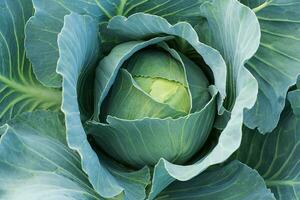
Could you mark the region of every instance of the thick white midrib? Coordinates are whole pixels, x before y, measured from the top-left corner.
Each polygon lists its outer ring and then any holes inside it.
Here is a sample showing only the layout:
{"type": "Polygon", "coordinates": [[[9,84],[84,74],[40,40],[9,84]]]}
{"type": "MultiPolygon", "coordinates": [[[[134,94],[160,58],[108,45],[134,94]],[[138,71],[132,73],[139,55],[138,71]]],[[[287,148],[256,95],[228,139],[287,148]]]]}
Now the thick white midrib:
{"type": "Polygon", "coordinates": [[[21,84],[13,80],[7,78],[1,75],[0,76],[0,82],[1,82],[10,88],[18,92],[28,96],[29,98],[36,99],[36,101],[44,102],[47,103],[52,106],[57,105],[59,106],[61,103],[61,93],[59,90],[51,89],[39,85],[29,84],[27,83],[21,84]]]}

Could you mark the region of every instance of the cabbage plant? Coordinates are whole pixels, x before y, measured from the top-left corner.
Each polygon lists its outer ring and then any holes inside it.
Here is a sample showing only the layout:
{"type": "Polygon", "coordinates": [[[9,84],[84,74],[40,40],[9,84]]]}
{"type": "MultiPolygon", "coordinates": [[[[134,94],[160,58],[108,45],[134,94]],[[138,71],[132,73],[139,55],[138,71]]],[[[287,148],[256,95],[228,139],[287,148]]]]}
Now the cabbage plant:
{"type": "Polygon", "coordinates": [[[130,200],[193,200],[241,200],[248,199],[275,200],[290,200],[300,198],[300,133],[299,129],[300,85],[297,79],[300,72],[300,0],[255,0],[251,1],[237,0],[167,0],[0,0],[0,194],[0,200],[98,200],[107,199],[130,200]]]}

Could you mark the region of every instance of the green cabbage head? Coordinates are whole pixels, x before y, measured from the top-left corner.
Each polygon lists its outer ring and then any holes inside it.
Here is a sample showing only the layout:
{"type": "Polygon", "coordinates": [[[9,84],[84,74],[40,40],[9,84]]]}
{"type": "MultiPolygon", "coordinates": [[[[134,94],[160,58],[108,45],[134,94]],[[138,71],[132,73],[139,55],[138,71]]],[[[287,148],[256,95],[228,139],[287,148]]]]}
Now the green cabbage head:
{"type": "Polygon", "coordinates": [[[296,78],[300,73],[300,42],[299,38],[300,6],[299,0],[251,0],[30,0],[0,0],[0,200],[155,200],[275,200],[286,200],[299,199],[299,156],[300,80],[296,78]],[[267,137],[259,134],[273,131],[267,137]]]}
{"type": "MultiPolygon", "coordinates": [[[[200,67],[189,59],[178,54],[172,53],[171,49],[158,46],[151,46],[137,52],[128,59],[119,70],[115,80],[109,92],[101,105],[100,114],[100,119],[104,120],[93,128],[97,129],[92,132],[98,144],[111,156],[122,162],[136,167],[140,167],[146,165],[155,165],[161,157],[166,159],[175,163],[183,163],[191,158],[203,145],[211,130],[217,110],[215,94],[209,89],[209,82],[200,67]]],[[[105,67],[105,63],[101,62],[98,68],[105,67]]]]}

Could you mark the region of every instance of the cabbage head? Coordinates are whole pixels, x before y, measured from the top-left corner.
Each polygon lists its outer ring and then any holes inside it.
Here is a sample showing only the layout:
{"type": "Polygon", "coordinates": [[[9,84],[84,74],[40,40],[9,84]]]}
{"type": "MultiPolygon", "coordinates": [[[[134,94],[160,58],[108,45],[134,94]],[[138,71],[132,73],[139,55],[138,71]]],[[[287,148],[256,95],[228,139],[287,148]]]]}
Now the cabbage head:
{"type": "Polygon", "coordinates": [[[258,0],[249,1],[239,0],[90,0],[0,0],[0,196],[0,200],[101,200],[105,199],[128,200],[276,200],[290,200],[300,198],[300,133],[299,127],[300,87],[298,77],[300,70],[300,0],[258,0]]]}

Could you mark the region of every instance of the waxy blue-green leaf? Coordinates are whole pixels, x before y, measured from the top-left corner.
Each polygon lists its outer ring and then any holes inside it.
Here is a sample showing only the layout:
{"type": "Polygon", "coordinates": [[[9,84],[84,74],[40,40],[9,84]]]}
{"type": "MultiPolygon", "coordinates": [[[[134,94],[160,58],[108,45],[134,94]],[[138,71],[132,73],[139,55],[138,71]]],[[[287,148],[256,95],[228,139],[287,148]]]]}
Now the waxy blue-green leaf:
{"type": "Polygon", "coordinates": [[[188,4],[185,0],[167,0],[169,1],[161,0],[113,0],[109,1],[99,0],[94,0],[108,20],[115,16],[120,15],[125,16],[129,16],[133,14],[138,12],[142,12],[160,16],[166,19],[172,23],[175,23],[181,21],[187,21],[191,23],[196,23],[201,17],[199,12],[199,6],[206,0],[189,0],[188,4]]]}
{"type": "Polygon", "coordinates": [[[288,93],[288,99],[290,103],[282,113],[281,118],[278,125],[274,131],[266,135],[262,135],[255,131],[244,127],[244,133],[241,146],[237,154],[237,158],[254,169],[256,169],[265,180],[266,184],[272,191],[278,200],[284,200],[299,199],[300,197],[300,144],[300,113],[299,109],[300,105],[300,90],[296,90],[288,93]]]}
{"type": "Polygon", "coordinates": [[[260,24],[262,36],[259,49],[252,59],[246,63],[246,67],[250,70],[257,80],[259,85],[259,92],[256,105],[248,112],[246,114],[246,125],[251,128],[257,127],[260,132],[264,133],[272,131],[276,126],[280,117],[280,114],[285,105],[285,100],[287,92],[290,86],[295,84],[298,76],[300,73],[300,28],[299,30],[300,22],[300,4],[299,0],[265,0],[267,1],[255,0],[251,1],[243,0],[242,2],[252,7],[256,14],[260,24]]]}
{"type": "Polygon", "coordinates": [[[33,10],[32,4],[30,0],[1,0],[0,3],[0,124],[4,123],[8,120],[18,115],[23,112],[30,111],[37,109],[59,109],[61,98],[60,91],[48,89],[42,86],[36,79],[32,71],[32,67],[25,54],[24,43],[24,30],[25,24],[29,17],[31,17],[33,10]]]}
{"type": "Polygon", "coordinates": [[[188,3],[184,0],[167,0],[169,1],[161,0],[120,0],[125,2],[124,11],[119,15],[128,16],[138,12],[142,12],[160,16],[166,19],[171,23],[176,23],[180,21],[186,21],[194,25],[201,17],[199,10],[200,5],[206,0],[189,0],[188,3]]]}
{"type": "Polygon", "coordinates": [[[210,168],[206,171],[198,176],[190,180],[185,182],[181,182],[177,181],[173,183],[162,192],[156,199],[157,200],[218,200],[239,200],[243,199],[252,200],[275,200],[274,195],[266,187],[263,179],[256,171],[241,163],[237,161],[233,161],[225,166],[221,166],[210,168]]]}
{"type": "MultiPolygon", "coordinates": [[[[244,63],[254,55],[258,47],[260,38],[260,30],[259,25],[254,13],[247,7],[241,4],[237,1],[232,1],[229,3],[226,1],[213,0],[215,1],[204,3],[201,7],[201,12],[207,20],[211,35],[211,41],[209,45],[220,51],[227,65],[227,74],[226,95],[225,107],[229,110],[231,110],[234,104],[238,88],[236,87],[241,69],[244,68],[244,63]],[[228,10],[234,10],[234,12],[228,14],[228,10]]],[[[199,36],[201,39],[201,34],[199,36]]]]}
{"type": "Polygon", "coordinates": [[[81,161],[79,156],[67,146],[65,128],[62,114],[47,111],[34,111],[36,112],[26,113],[21,115],[0,128],[0,135],[2,135],[0,142],[0,199],[5,200],[38,200],[42,199],[49,200],[100,200],[101,198],[92,187],[86,174],[81,170],[81,161]]]}
{"type": "MultiPolygon", "coordinates": [[[[127,18],[120,16],[115,17],[109,22],[108,27],[119,34],[131,38],[140,39],[163,34],[174,35],[182,38],[188,42],[203,58],[206,63],[211,69],[215,77],[215,84],[217,88],[221,93],[221,97],[225,98],[226,75],[226,71],[230,69],[239,70],[235,73],[237,82],[234,89],[236,92],[236,98],[231,113],[231,117],[225,128],[220,135],[219,141],[215,148],[202,159],[192,165],[182,166],[173,164],[162,158],[156,165],[154,170],[151,189],[149,199],[153,199],[169,184],[176,179],[183,181],[189,180],[205,170],[209,166],[225,161],[240,145],[242,133],[243,113],[245,107],[249,109],[254,105],[258,89],[256,80],[242,65],[255,51],[255,47],[258,47],[259,37],[259,32],[255,31],[256,35],[252,35],[252,47],[249,51],[242,49],[238,50],[232,49],[230,50],[236,53],[235,57],[227,57],[227,63],[231,63],[235,66],[231,68],[227,68],[222,58],[218,52],[200,42],[196,32],[189,24],[182,22],[172,26],[164,19],[160,17],[141,13],[130,16],[131,17],[127,18]]],[[[212,9],[218,8],[216,14],[220,16],[215,16],[216,24],[222,24],[223,17],[219,17],[226,11],[225,8],[230,7],[234,9],[237,13],[227,13],[228,17],[233,21],[231,34],[235,36],[242,31],[242,27],[251,20],[251,30],[260,30],[255,16],[250,9],[233,0],[226,0],[224,1],[213,1],[214,7],[209,2],[202,7],[202,12],[212,12],[212,9]],[[237,16],[245,16],[239,20],[233,20],[237,16]],[[219,6],[219,4],[227,6],[219,6]]],[[[240,34],[240,38],[229,37],[235,40],[240,40],[244,41],[243,37],[247,37],[247,34],[240,34]]],[[[233,46],[228,45],[223,47],[228,49],[233,48],[233,46]]],[[[239,45],[238,48],[244,48],[239,45]]],[[[217,33],[223,33],[222,31],[217,33]]]]}
{"type": "Polygon", "coordinates": [[[34,72],[35,72],[39,81],[48,86],[55,87],[61,87],[61,77],[55,73],[55,71],[59,55],[57,40],[57,36],[63,26],[63,19],[65,15],[70,14],[70,12],[76,12],[80,14],[87,14],[97,19],[98,23],[101,23],[104,29],[101,34],[108,37],[102,38],[102,42],[115,42],[111,34],[114,33],[103,34],[106,30],[105,26],[108,20],[117,15],[121,15],[128,16],[137,12],[141,12],[150,13],[164,17],[174,23],[181,20],[185,21],[196,22],[199,18],[198,7],[202,4],[204,0],[192,0],[187,4],[185,0],[170,0],[168,1],[158,0],[85,0],[33,0],[35,11],[34,17],[31,18],[26,28],[26,49],[29,57],[33,65],[34,72]]]}
{"type": "MultiPolygon", "coordinates": [[[[140,12],[146,13],[163,17],[171,23],[173,24],[182,21],[188,22],[192,24],[197,24],[202,17],[201,16],[199,10],[200,5],[206,0],[188,0],[188,4],[186,0],[122,0],[112,0],[108,1],[96,0],[99,7],[106,15],[108,20],[118,15],[125,16],[127,17],[133,14],[140,12]],[[102,9],[105,8],[105,10],[102,9]]],[[[115,33],[107,29],[107,21],[102,22],[101,27],[102,41],[110,50],[116,44],[120,42],[119,37],[114,37],[115,33]]]]}
{"type": "Polygon", "coordinates": [[[95,189],[102,197],[111,198],[120,195],[124,195],[125,199],[136,200],[145,199],[145,188],[149,181],[149,169],[145,168],[139,171],[133,172],[123,170],[111,163],[107,164],[106,160],[94,151],[89,143],[81,122],[79,106],[80,102],[88,102],[89,95],[82,95],[82,91],[86,92],[89,87],[84,88],[82,81],[90,75],[96,62],[98,58],[99,47],[98,28],[98,23],[92,17],[85,15],[84,16],[73,13],[66,16],[64,21],[64,25],[58,37],[59,57],[57,72],[63,77],[63,99],[62,110],[65,115],[68,146],[79,153],[82,159],[82,169],[88,174],[89,180],[95,189]]]}
{"type": "Polygon", "coordinates": [[[32,62],[33,68],[38,80],[42,82],[44,85],[52,87],[61,87],[61,77],[56,72],[57,63],[59,56],[59,50],[57,42],[58,35],[62,28],[64,23],[64,16],[72,12],[76,12],[82,14],[86,13],[97,18],[101,18],[103,14],[94,0],[87,0],[83,1],[79,0],[33,0],[33,5],[35,9],[35,14],[29,21],[26,27],[26,38],[25,43],[26,51],[31,62],[32,62]]]}

